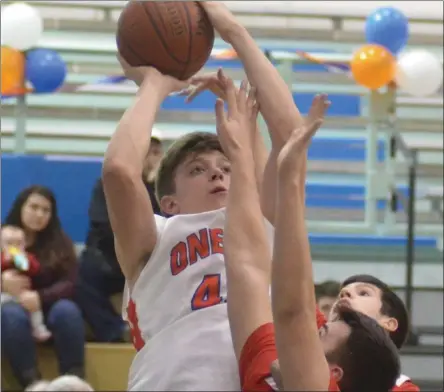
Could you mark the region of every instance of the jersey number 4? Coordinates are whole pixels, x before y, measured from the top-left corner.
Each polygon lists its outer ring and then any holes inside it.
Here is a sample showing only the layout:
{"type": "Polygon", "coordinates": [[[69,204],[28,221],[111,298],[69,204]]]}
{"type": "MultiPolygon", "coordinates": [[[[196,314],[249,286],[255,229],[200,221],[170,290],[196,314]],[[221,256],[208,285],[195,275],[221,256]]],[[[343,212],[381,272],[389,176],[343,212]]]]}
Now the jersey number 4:
{"type": "Polygon", "coordinates": [[[196,290],[192,298],[191,303],[191,307],[193,311],[202,309],[210,307],[219,304],[224,301],[220,295],[221,283],[221,278],[220,274],[214,274],[212,275],[205,275],[202,281],[196,290]]]}

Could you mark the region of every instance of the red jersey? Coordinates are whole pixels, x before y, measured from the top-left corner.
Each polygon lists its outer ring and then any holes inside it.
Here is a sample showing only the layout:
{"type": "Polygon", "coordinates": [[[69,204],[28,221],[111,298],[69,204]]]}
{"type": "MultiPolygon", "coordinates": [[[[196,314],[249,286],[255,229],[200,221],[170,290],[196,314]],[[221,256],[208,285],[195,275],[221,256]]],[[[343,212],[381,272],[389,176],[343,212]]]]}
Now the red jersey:
{"type": "MultiPolygon", "coordinates": [[[[275,345],[275,339],[274,326],[271,322],[263,325],[253,332],[247,340],[242,350],[239,366],[240,379],[242,391],[271,392],[277,390],[271,375],[271,365],[277,358],[277,351],[275,345]]],[[[335,380],[332,377],[330,380],[329,391],[336,392],[340,391],[335,380]]]]}
{"type": "MultiPolygon", "coordinates": [[[[27,275],[27,276],[32,277],[36,275],[39,272],[40,268],[40,264],[35,256],[29,253],[25,253],[29,263],[29,267],[28,271],[24,272],[22,271],[18,271],[20,272],[27,275]]],[[[5,257],[4,252],[1,252],[1,272],[11,269],[16,269],[12,260],[7,260],[5,257]]]]}
{"type": "Polygon", "coordinates": [[[410,378],[404,375],[401,375],[398,379],[395,386],[392,390],[394,392],[419,392],[420,388],[411,381],[410,378]]]}
{"type": "MultiPolygon", "coordinates": [[[[239,370],[241,385],[242,392],[254,391],[261,392],[269,392],[278,391],[271,374],[271,365],[278,358],[275,343],[274,324],[268,323],[261,326],[253,332],[247,340],[242,350],[239,365],[239,370]]],[[[412,383],[408,377],[404,376],[400,376],[392,392],[416,392],[420,391],[419,387],[412,383]]],[[[320,329],[327,321],[324,315],[317,308],[316,313],[317,325],[320,329]]],[[[333,376],[330,377],[329,392],[339,392],[340,390],[333,376]]]]}

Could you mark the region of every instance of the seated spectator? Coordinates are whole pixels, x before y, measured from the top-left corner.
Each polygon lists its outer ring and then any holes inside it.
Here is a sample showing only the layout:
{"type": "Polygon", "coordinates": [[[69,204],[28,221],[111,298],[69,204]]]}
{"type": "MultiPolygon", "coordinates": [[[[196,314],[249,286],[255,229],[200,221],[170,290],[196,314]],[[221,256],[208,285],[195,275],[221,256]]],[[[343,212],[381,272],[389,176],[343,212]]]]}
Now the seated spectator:
{"type": "MultiPolygon", "coordinates": [[[[75,298],[82,311],[86,321],[90,325],[96,341],[103,342],[120,342],[128,340],[126,335],[127,327],[120,314],[116,312],[110,300],[111,295],[123,293],[125,281],[116,257],[114,245],[114,237],[109,220],[102,183],[100,178],[93,189],[89,210],[90,226],[86,242],[86,246],[80,258],[79,277],[77,283],[75,298]]],[[[156,171],[162,155],[162,144],[158,138],[152,137],[149,152],[145,161],[144,179],[153,204],[154,212],[160,215],[160,209],[155,198],[154,179],[156,171]]]]}
{"type": "Polygon", "coordinates": [[[336,301],[341,289],[340,283],[335,281],[327,281],[315,286],[316,299],[319,310],[323,313],[326,318],[328,319],[331,309],[333,305],[336,301]]]}
{"type": "Polygon", "coordinates": [[[77,269],[77,263],[72,242],[62,230],[58,215],[55,197],[49,189],[39,186],[33,186],[21,192],[16,199],[4,224],[21,228],[25,233],[26,251],[36,256],[40,263],[40,270],[31,279],[13,269],[5,270],[1,276],[2,292],[18,298],[18,302],[8,302],[1,305],[1,330],[2,352],[10,364],[14,374],[24,388],[41,379],[37,366],[36,347],[30,316],[35,311],[42,309],[47,326],[51,332],[61,374],[72,374],[84,377],[84,324],[80,310],[72,300],[77,269]]]}
{"type": "MultiPolygon", "coordinates": [[[[1,272],[9,270],[13,270],[19,273],[32,278],[40,271],[40,264],[33,254],[26,252],[25,233],[21,228],[12,226],[3,226],[1,230],[1,272]]],[[[43,314],[40,305],[38,309],[30,313],[30,319],[34,337],[39,341],[45,341],[49,339],[51,335],[44,322],[43,314]]],[[[2,291],[1,296],[1,304],[12,301],[16,302],[20,299],[2,291]]]]}

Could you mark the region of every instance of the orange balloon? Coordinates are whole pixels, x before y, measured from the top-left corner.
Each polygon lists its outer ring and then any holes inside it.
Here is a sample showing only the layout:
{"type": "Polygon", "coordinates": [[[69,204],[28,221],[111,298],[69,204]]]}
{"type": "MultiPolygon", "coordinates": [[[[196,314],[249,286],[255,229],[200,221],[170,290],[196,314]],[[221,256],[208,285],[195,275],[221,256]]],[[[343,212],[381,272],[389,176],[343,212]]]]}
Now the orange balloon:
{"type": "Polygon", "coordinates": [[[24,92],[25,55],[19,51],[8,47],[2,46],[1,49],[1,95],[12,95],[24,92]]]}
{"type": "Polygon", "coordinates": [[[357,83],[372,90],[381,88],[394,80],[396,71],[396,61],[393,55],[386,49],[381,46],[372,44],[363,46],[356,52],[355,52],[351,61],[351,70],[354,78],[357,83]]]}

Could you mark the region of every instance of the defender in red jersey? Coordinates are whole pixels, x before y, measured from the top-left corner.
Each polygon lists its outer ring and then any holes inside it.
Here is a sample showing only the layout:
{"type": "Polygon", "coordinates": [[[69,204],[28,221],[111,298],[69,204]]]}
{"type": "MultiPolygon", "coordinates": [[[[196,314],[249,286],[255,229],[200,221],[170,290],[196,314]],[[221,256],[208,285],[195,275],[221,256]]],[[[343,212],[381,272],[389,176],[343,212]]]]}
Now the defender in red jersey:
{"type": "MultiPolygon", "coordinates": [[[[274,325],[271,322],[258,328],[248,339],[243,348],[240,361],[240,374],[242,386],[242,390],[247,391],[270,392],[277,391],[282,388],[282,382],[275,343],[274,325]]],[[[395,385],[392,389],[393,392],[419,392],[420,388],[412,382],[408,376],[400,375],[396,381],[395,385]]],[[[327,321],[324,315],[317,309],[316,319],[318,328],[322,328],[327,321]]],[[[330,380],[329,391],[337,391],[337,385],[335,381],[334,374],[332,374],[330,380]]]]}
{"type": "MultiPolygon", "coordinates": [[[[366,384],[362,391],[388,390],[394,385],[399,369],[399,360],[395,347],[383,329],[372,319],[347,307],[338,307],[338,319],[322,327],[319,334],[315,318],[315,301],[311,271],[311,259],[307,257],[308,243],[307,236],[302,227],[304,209],[300,185],[305,182],[305,164],[306,144],[320,125],[327,106],[326,97],[320,96],[314,102],[313,109],[307,119],[307,126],[297,130],[279,156],[277,212],[273,272],[273,292],[274,320],[277,327],[277,346],[283,378],[283,386],[288,390],[313,390],[352,391],[361,386],[360,379],[366,384]],[[300,266],[287,265],[291,257],[294,261],[294,254],[300,254],[300,266]],[[303,157],[304,162],[290,162],[294,157],[303,157]],[[287,218],[283,212],[284,207],[290,213],[287,218]],[[286,307],[290,298],[294,306],[286,307]],[[297,251],[288,247],[297,244],[297,251]],[[368,369],[370,362],[376,370],[368,369]]],[[[235,350],[239,359],[242,390],[270,390],[268,376],[271,362],[276,359],[276,351],[268,292],[270,271],[270,256],[267,244],[264,223],[261,217],[258,191],[256,187],[252,155],[252,142],[249,137],[230,134],[231,143],[223,142],[224,150],[235,147],[235,153],[229,154],[232,162],[231,186],[228,200],[224,242],[228,290],[228,312],[235,350]],[[249,373],[252,362],[263,367],[263,379],[253,379],[258,375],[249,373]]],[[[236,113],[235,103],[228,102],[228,110],[236,113]]]]}

